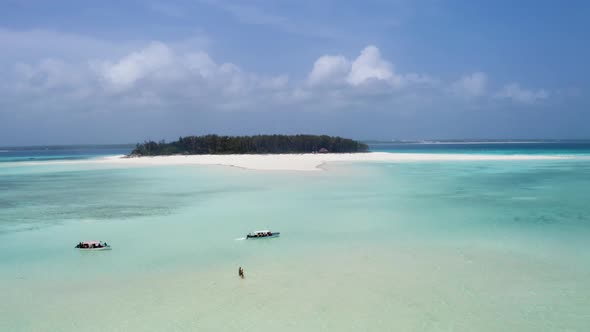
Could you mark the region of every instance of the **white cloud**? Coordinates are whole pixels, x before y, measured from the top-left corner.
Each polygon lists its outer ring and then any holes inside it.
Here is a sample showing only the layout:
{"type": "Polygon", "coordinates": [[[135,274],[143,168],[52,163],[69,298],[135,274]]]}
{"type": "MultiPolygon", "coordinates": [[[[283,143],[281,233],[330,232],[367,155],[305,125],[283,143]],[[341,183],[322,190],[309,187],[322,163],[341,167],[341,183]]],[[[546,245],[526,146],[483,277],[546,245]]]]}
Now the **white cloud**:
{"type": "Polygon", "coordinates": [[[10,100],[21,108],[42,108],[43,101],[51,101],[53,105],[61,109],[78,107],[86,110],[99,108],[128,110],[153,108],[169,110],[180,105],[194,109],[225,110],[258,109],[258,105],[268,104],[283,97],[289,89],[289,79],[287,75],[269,76],[246,72],[233,63],[217,64],[206,52],[199,50],[185,52],[183,47],[176,47],[160,42],[151,42],[143,47],[117,58],[83,60],[76,62],[47,58],[34,63],[18,63],[8,72],[0,71],[0,75],[11,75],[9,79],[0,82],[0,95],[7,104],[10,100]]]}
{"type": "Polygon", "coordinates": [[[487,75],[477,72],[465,76],[456,82],[442,82],[428,75],[396,72],[394,64],[384,57],[376,46],[370,45],[364,48],[356,58],[349,59],[342,55],[322,55],[315,61],[306,79],[292,82],[287,74],[263,75],[245,70],[233,63],[216,62],[204,49],[193,44],[148,42],[125,53],[115,52],[111,55],[81,56],[75,61],[64,57],[43,57],[38,60],[18,63],[9,71],[0,71],[0,76],[10,75],[0,82],[0,96],[5,106],[0,112],[13,108],[46,111],[52,108],[72,112],[109,110],[130,112],[152,110],[171,113],[180,110],[224,110],[239,111],[243,110],[264,111],[290,110],[325,111],[372,109],[397,112],[431,108],[447,102],[449,89],[460,95],[509,99],[529,103],[548,98],[549,93],[544,90],[532,91],[523,89],[517,84],[510,84],[494,95],[487,94],[487,75]]]}
{"type": "Polygon", "coordinates": [[[316,60],[306,82],[311,86],[322,85],[340,85],[345,84],[350,86],[359,88],[372,83],[380,83],[390,88],[401,88],[416,84],[436,85],[438,80],[427,75],[423,75],[414,73],[402,74],[395,73],[393,64],[382,57],[379,50],[376,46],[370,45],[363,49],[358,57],[351,61],[342,55],[323,55],[316,60]]]}
{"type": "Polygon", "coordinates": [[[214,74],[217,69],[217,65],[210,57],[207,53],[201,51],[199,52],[190,53],[185,56],[185,60],[187,68],[192,71],[196,72],[200,75],[205,78],[210,77],[214,74]]]}
{"type": "Polygon", "coordinates": [[[308,83],[311,85],[315,85],[325,83],[335,83],[344,81],[349,72],[350,72],[351,66],[350,62],[343,56],[339,55],[335,56],[325,55],[317,59],[314,64],[311,72],[308,77],[308,83]]]}
{"type": "Polygon", "coordinates": [[[465,76],[460,79],[452,84],[450,89],[454,93],[460,96],[469,98],[474,97],[478,97],[482,96],[486,94],[487,84],[487,75],[482,72],[475,72],[465,76]]]}
{"type": "Polygon", "coordinates": [[[146,48],[128,55],[114,63],[106,61],[101,64],[99,70],[99,74],[109,83],[117,89],[124,89],[132,86],[136,81],[145,77],[159,70],[172,64],[173,60],[173,54],[169,47],[162,43],[158,42],[153,42],[146,48]]]}
{"type": "Polygon", "coordinates": [[[400,84],[401,78],[393,75],[393,66],[388,62],[382,58],[379,49],[371,44],[361,51],[361,53],[352,63],[350,72],[346,80],[352,85],[359,85],[372,80],[377,80],[390,81],[395,84],[400,84]]]}
{"type": "Polygon", "coordinates": [[[277,76],[268,78],[262,78],[258,79],[260,87],[270,89],[280,89],[287,88],[288,82],[289,84],[289,79],[287,75],[279,75],[281,76],[277,76]]]}
{"type": "Polygon", "coordinates": [[[549,92],[543,89],[535,90],[530,90],[521,88],[519,84],[514,82],[505,85],[496,95],[495,97],[501,99],[509,99],[513,101],[523,103],[530,104],[549,98],[549,92]]]}

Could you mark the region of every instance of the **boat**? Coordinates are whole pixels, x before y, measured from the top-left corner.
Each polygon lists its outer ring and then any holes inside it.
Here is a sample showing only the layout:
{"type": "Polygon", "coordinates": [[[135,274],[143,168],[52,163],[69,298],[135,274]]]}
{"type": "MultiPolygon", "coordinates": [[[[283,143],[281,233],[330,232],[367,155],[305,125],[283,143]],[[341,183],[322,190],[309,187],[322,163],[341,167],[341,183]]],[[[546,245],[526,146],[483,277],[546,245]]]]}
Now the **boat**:
{"type": "Polygon", "coordinates": [[[269,238],[278,237],[280,234],[280,232],[272,232],[268,230],[260,230],[249,233],[246,237],[248,239],[265,238],[269,238]]]}
{"type": "Polygon", "coordinates": [[[82,241],[84,242],[79,242],[75,247],[75,248],[86,251],[94,251],[107,250],[111,250],[111,246],[106,243],[107,242],[99,241],[82,241]]]}

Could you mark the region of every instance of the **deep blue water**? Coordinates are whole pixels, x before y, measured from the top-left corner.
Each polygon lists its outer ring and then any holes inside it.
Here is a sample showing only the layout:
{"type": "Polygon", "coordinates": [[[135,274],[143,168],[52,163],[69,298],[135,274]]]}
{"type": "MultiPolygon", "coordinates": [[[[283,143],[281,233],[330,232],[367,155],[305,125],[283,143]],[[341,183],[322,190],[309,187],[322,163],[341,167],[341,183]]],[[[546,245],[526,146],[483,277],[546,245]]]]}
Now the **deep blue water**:
{"type": "Polygon", "coordinates": [[[43,147],[39,146],[29,147],[0,147],[0,162],[38,161],[59,160],[77,160],[94,158],[103,156],[127,154],[133,149],[133,145],[111,145],[99,146],[53,146],[43,147]]]}
{"type": "Polygon", "coordinates": [[[445,142],[405,143],[377,143],[369,144],[371,151],[395,152],[412,153],[457,153],[480,154],[565,154],[569,155],[590,154],[590,141],[584,140],[579,141],[553,141],[531,142],[518,141],[512,142],[445,142]]]}

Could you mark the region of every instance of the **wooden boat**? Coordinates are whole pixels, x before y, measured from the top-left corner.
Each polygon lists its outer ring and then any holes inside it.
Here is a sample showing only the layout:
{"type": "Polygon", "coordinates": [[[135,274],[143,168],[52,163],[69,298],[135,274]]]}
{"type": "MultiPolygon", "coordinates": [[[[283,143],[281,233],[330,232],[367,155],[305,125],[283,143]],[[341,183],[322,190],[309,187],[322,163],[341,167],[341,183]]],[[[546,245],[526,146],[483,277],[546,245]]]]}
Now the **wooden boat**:
{"type": "Polygon", "coordinates": [[[245,238],[249,239],[268,238],[279,237],[280,233],[281,232],[272,232],[268,230],[258,230],[260,231],[255,231],[248,234],[245,238]]]}
{"type": "Polygon", "coordinates": [[[85,251],[94,251],[107,250],[111,250],[111,246],[106,243],[107,242],[99,241],[83,241],[76,245],[75,248],[85,251]]]}

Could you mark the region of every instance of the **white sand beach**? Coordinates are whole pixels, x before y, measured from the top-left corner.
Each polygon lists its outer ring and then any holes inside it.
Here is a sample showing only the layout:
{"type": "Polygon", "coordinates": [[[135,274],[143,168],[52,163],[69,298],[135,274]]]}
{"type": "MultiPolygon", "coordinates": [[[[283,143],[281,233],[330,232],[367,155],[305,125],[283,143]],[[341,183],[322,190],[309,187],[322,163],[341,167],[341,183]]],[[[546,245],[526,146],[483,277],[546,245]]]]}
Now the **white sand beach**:
{"type": "Polygon", "coordinates": [[[390,162],[447,161],[483,161],[506,160],[552,160],[574,158],[568,156],[546,155],[503,155],[449,154],[369,152],[365,153],[323,154],[279,154],[257,155],[183,155],[127,158],[123,156],[115,156],[102,158],[93,161],[103,163],[113,163],[125,165],[222,165],[257,170],[320,171],[323,164],[334,162],[390,162]]]}

